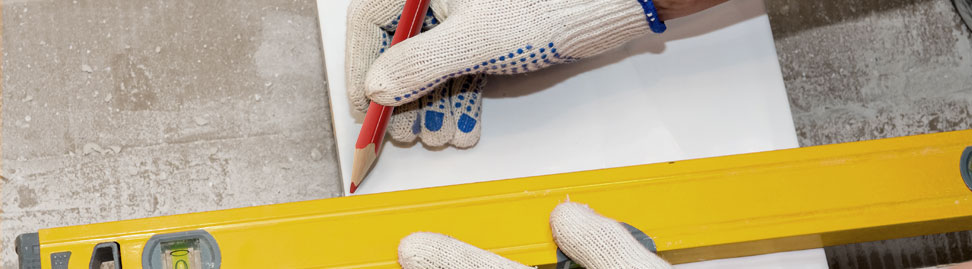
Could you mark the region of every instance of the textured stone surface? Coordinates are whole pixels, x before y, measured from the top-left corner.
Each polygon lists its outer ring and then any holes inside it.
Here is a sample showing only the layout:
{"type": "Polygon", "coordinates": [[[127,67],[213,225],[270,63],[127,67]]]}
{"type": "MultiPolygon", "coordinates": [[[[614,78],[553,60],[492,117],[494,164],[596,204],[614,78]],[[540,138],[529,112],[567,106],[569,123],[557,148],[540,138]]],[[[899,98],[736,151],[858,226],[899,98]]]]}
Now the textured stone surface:
{"type": "Polygon", "coordinates": [[[62,0],[56,1],[3,1],[3,73],[2,172],[6,179],[2,187],[2,268],[16,268],[12,240],[18,234],[43,228],[333,197],[341,193],[324,78],[322,54],[315,2],[308,0],[208,1],[62,0]]]}
{"type": "Polygon", "coordinates": [[[972,34],[962,23],[950,0],[893,1],[873,0],[823,1],[780,0],[767,2],[774,34],[799,140],[802,146],[838,143],[972,128],[972,34]]]}

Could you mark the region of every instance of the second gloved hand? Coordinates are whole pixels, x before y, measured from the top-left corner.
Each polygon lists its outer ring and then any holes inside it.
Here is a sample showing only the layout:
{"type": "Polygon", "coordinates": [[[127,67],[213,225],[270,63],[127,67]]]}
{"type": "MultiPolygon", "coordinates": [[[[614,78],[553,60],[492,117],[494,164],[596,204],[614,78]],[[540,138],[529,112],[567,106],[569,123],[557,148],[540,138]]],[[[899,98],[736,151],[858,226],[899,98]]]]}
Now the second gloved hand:
{"type": "MultiPolygon", "coordinates": [[[[585,205],[569,202],[558,205],[551,214],[550,223],[553,239],[561,251],[573,260],[586,268],[596,269],[623,268],[661,269],[672,268],[671,265],[645,248],[618,222],[598,214],[585,205]]],[[[521,269],[531,268],[495,254],[441,234],[431,233],[415,233],[403,239],[399,246],[399,263],[405,269],[458,268],[488,268],[521,269]]]]}
{"type": "Polygon", "coordinates": [[[597,55],[650,32],[649,21],[656,21],[658,14],[642,5],[642,0],[432,0],[425,27],[428,31],[388,48],[405,0],[353,0],[349,10],[346,64],[349,94],[353,106],[362,111],[367,109],[369,99],[384,105],[399,106],[389,126],[393,139],[408,141],[420,136],[426,144],[435,145],[451,144],[461,147],[473,146],[478,140],[481,126],[481,90],[485,82],[483,74],[515,74],[538,70],[555,64],[573,61],[597,55]]]}

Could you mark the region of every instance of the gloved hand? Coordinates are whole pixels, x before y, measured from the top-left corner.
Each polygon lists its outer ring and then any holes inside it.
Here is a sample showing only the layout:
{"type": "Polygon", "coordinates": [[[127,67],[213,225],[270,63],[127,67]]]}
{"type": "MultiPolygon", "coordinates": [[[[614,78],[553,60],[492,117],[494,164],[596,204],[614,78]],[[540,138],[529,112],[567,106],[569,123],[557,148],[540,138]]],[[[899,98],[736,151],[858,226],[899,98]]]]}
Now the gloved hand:
{"type": "MultiPolygon", "coordinates": [[[[672,266],[645,248],[619,223],[611,219],[601,216],[584,205],[569,202],[558,205],[552,213],[550,222],[554,241],[563,252],[574,261],[587,268],[593,269],[606,268],[672,268],[672,266]]],[[[415,233],[402,240],[399,247],[399,262],[404,269],[445,268],[533,268],[515,262],[441,234],[429,233],[415,233]]]]}
{"type": "Polygon", "coordinates": [[[438,146],[448,143],[460,147],[469,147],[478,142],[481,128],[481,91],[486,82],[483,74],[514,74],[534,71],[556,64],[569,62],[597,55],[654,30],[662,31],[660,20],[683,16],[713,6],[727,0],[655,0],[656,11],[648,7],[643,0],[432,0],[424,28],[428,31],[388,48],[405,0],[354,0],[349,7],[346,54],[346,71],[350,101],[357,110],[365,112],[370,99],[384,105],[399,106],[388,127],[393,140],[410,141],[419,136],[427,145],[438,146]]]}

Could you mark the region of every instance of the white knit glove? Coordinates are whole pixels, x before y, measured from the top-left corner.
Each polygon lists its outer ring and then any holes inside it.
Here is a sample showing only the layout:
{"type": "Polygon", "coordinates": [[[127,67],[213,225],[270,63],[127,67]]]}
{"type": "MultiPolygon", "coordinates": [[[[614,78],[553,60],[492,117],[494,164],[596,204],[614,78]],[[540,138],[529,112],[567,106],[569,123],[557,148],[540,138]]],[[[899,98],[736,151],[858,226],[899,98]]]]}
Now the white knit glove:
{"type": "Polygon", "coordinates": [[[657,15],[647,11],[638,0],[431,0],[425,27],[428,31],[388,48],[405,0],[354,0],[349,8],[346,65],[348,88],[351,104],[360,111],[366,111],[370,99],[384,105],[398,106],[389,127],[392,139],[411,142],[417,135],[427,144],[435,146],[448,143],[460,147],[470,147],[478,141],[481,126],[481,90],[485,83],[482,74],[515,74],[538,70],[554,64],[574,61],[599,54],[644,34],[650,33],[648,20],[654,20],[657,15]]]}
{"type": "MultiPolygon", "coordinates": [[[[569,202],[558,205],[551,215],[551,227],[554,241],[563,252],[574,261],[587,268],[593,269],[606,268],[672,268],[672,266],[645,248],[619,223],[611,219],[601,216],[584,205],[569,202]]],[[[402,240],[399,247],[399,262],[404,269],[445,268],[531,268],[441,234],[429,233],[415,233],[402,240]]]]}

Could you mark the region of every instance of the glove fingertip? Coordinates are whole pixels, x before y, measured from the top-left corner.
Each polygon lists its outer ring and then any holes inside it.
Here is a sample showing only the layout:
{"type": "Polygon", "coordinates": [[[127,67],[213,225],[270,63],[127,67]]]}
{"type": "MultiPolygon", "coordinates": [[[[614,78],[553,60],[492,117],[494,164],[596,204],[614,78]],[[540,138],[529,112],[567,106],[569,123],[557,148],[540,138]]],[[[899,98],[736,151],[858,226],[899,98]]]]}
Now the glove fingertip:
{"type": "MultiPolygon", "coordinates": [[[[470,148],[474,146],[479,142],[481,135],[481,127],[477,124],[474,129],[467,133],[460,130],[455,135],[452,140],[451,144],[460,149],[470,148]]],[[[462,119],[459,120],[462,121],[462,119]]]]}
{"type": "Polygon", "coordinates": [[[366,113],[370,104],[370,100],[367,99],[361,91],[350,91],[348,98],[352,108],[361,113],[366,113]]]}
{"type": "Polygon", "coordinates": [[[395,113],[392,117],[387,129],[392,139],[396,141],[408,143],[414,141],[421,130],[421,118],[417,117],[421,110],[416,102],[411,102],[395,109],[395,113]]]}
{"type": "Polygon", "coordinates": [[[435,80],[424,85],[417,85],[405,84],[395,83],[403,79],[390,75],[382,68],[377,67],[368,72],[365,84],[365,93],[369,99],[383,105],[390,106],[398,106],[415,101],[429,94],[433,89],[442,84],[443,80],[439,79],[435,80]]]}
{"type": "Polygon", "coordinates": [[[420,102],[424,109],[418,117],[422,118],[421,131],[419,136],[426,145],[436,147],[445,145],[452,140],[455,132],[454,117],[454,112],[451,111],[454,105],[450,96],[450,89],[455,81],[451,80],[434,89],[432,93],[422,98],[420,102]]]}
{"type": "Polygon", "coordinates": [[[481,135],[482,124],[481,120],[482,106],[482,99],[481,92],[485,85],[485,75],[480,74],[478,75],[466,76],[455,79],[455,85],[452,89],[453,101],[456,103],[452,106],[452,110],[455,115],[454,122],[456,129],[455,134],[451,143],[458,148],[466,148],[471,147],[478,143],[481,135]]]}
{"type": "Polygon", "coordinates": [[[436,251],[442,241],[448,239],[443,235],[434,233],[422,232],[417,232],[407,236],[401,240],[398,248],[399,260],[400,265],[405,269],[422,268],[433,268],[433,265],[437,264],[438,251],[436,251]]]}

